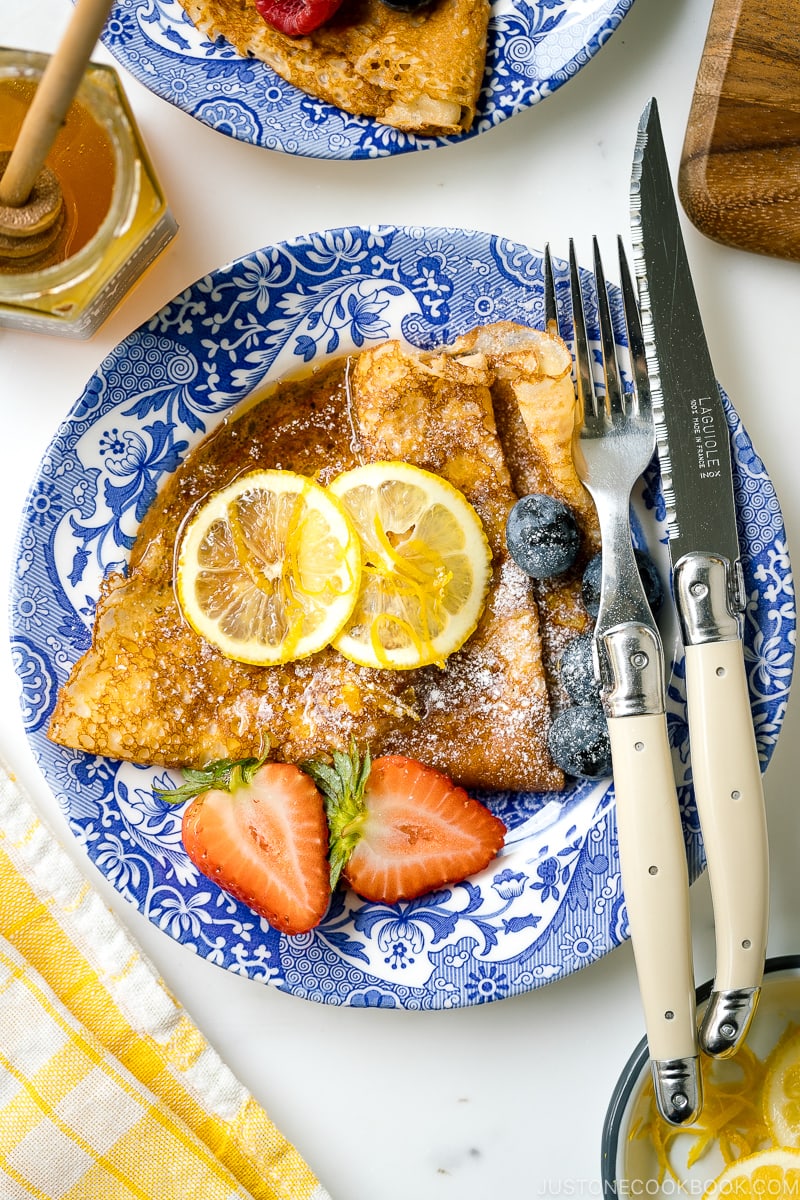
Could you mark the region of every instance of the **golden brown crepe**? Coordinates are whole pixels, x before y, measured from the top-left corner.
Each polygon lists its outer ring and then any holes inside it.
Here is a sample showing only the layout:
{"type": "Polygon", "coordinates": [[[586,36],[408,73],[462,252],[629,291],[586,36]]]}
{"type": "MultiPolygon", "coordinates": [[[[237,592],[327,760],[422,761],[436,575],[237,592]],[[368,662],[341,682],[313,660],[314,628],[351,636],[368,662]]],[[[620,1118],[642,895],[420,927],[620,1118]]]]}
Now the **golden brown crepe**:
{"type": "Polygon", "coordinates": [[[517,496],[543,492],[562,500],[576,515],[583,534],[583,548],[578,568],[555,578],[531,581],[539,612],[544,662],[551,699],[567,701],[560,689],[557,662],[566,643],[587,627],[586,613],[581,600],[581,573],[587,559],[601,548],[595,506],[576,474],[572,453],[575,398],[570,351],[561,339],[503,321],[477,329],[457,340],[449,351],[461,357],[473,353],[483,355],[493,376],[492,401],[512,484],[517,496]]]}
{"type": "Polygon", "coordinates": [[[379,0],[346,0],[329,22],[307,36],[291,38],[268,25],[256,10],[254,0],[180,0],[193,23],[212,40],[223,36],[242,56],[255,57],[269,64],[280,76],[302,90],[351,113],[375,118],[379,122],[424,136],[452,135],[468,130],[472,125],[484,73],[490,0],[438,0],[415,14],[393,10],[379,0]]]}
{"type": "Polygon", "coordinates": [[[574,403],[567,347],[547,335],[508,323],[486,328],[439,353],[419,354],[390,341],[285,384],[211,433],[173,474],[145,517],[133,549],[128,577],[111,577],[99,602],[92,644],[60,692],[48,734],[54,741],[93,753],[150,764],[196,767],[216,758],[256,755],[268,748],[274,757],[294,762],[356,741],[376,753],[397,752],[421,759],[469,787],[551,790],[563,787],[563,776],[550,759],[546,745],[551,708],[547,682],[554,663],[543,658],[588,624],[579,595],[580,564],[547,592],[545,639],[532,584],[509,558],[504,537],[506,517],[517,497],[511,474],[569,498],[584,531],[586,555],[594,550],[596,532],[593,510],[571,467],[571,426],[574,403]],[[279,467],[317,476],[322,484],[359,463],[399,458],[440,474],[462,491],[480,515],[493,555],[493,577],[488,604],[475,633],[445,664],[407,672],[358,667],[330,648],[305,660],[267,668],[232,662],[192,631],[182,617],[173,592],[174,551],[181,523],[196,502],[252,467],[279,467]]]}

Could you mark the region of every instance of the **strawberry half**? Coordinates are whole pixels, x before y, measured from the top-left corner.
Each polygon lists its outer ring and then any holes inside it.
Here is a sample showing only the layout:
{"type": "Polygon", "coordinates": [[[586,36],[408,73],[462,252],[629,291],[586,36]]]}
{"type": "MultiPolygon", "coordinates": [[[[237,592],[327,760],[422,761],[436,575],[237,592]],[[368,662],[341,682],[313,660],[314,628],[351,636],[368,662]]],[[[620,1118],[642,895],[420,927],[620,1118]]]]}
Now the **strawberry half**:
{"type": "Polygon", "coordinates": [[[174,803],[194,797],[182,817],[182,840],[187,853],[200,872],[285,934],[305,933],[319,923],[328,908],[330,894],[327,827],[322,796],[310,776],[294,765],[251,759],[236,762],[221,760],[202,771],[185,771],[186,783],[174,792],[158,794],[174,803]]]}
{"type": "Polygon", "coordinates": [[[332,766],[317,760],[303,765],[324,793],[330,834],[331,885],[335,886],[340,873],[358,895],[369,900],[393,903],[401,899],[412,899],[450,883],[459,882],[488,865],[503,844],[506,828],[489,810],[441,772],[403,756],[384,756],[371,761],[368,752],[361,761],[354,746],[349,753],[334,752],[332,766]]]}
{"type": "Polygon", "coordinates": [[[331,18],[342,4],[344,0],[255,0],[255,8],[267,24],[290,37],[302,36],[312,32],[331,18]]]}

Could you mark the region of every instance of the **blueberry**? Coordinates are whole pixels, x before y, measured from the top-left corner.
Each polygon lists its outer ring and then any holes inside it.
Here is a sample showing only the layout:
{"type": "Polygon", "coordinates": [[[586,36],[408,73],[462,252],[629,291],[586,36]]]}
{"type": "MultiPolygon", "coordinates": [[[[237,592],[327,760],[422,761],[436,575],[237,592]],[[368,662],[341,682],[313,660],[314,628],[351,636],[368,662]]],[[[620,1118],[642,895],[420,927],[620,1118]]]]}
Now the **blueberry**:
{"type": "Polygon", "coordinates": [[[597,617],[599,610],[601,586],[602,554],[598,553],[591,558],[584,571],[582,578],[582,597],[586,610],[593,617],[597,617]]]}
{"type": "Polygon", "coordinates": [[[580,537],[575,517],[569,507],[562,502],[545,494],[534,494],[520,498],[511,510],[506,525],[507,546],[513,559],[526,574],[537,579],[544,579],[564,573],[574,562],[578,553],[580,537]]]}
{"type": "Polygon", "coordinates": [[[548,747],[553,760],[566,774],[582,779],[593,780],[610,776],[612,772],[610,742],[606,718],[601,708],[595,704],[584,704],[566,709],[555,718],[548,735],[548,747]]]}
{"type": "Polygon", "coordinates": [[[598,704],[600,699],[600,687],[594,675],[592,646],[594,640],[592,632],[573,638],[564,648],[559,659],[559,673],[561,682],[571,701],[576,704],[598,704]]]}
{"type": "Polygon", "coordinates": [[[650,555],[643,551],[636,549],[635,556],[647,599],[652,612],[657,613],[663,604],[664,592],[662,583],[656,567],[650,555]]]}
{"type": "MultiPolygon", "coordinates": [[[[657,613],[663,603],[664,593],[662,583],[652,559],[648,553],[637,548],[634,552],[647,599],[652,612],[657,613]]],[[[596,617],[599,611],[601,582],[601,554],[597,553],[587,564],[582,579],[582,597],[585,606],[590,615],[596,617]]]]}

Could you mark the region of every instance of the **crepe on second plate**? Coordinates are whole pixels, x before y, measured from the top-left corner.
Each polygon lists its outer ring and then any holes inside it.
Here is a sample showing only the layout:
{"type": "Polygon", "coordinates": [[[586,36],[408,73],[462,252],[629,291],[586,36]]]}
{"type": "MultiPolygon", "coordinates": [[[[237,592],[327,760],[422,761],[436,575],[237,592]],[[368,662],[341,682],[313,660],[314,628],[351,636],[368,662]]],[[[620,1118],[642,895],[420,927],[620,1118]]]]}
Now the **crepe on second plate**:
{"type": "Polygon", "coordinates": [[[266,62],[277,74],[301,90],[353,114],[371,117],[382,123],[423,136],[454,135],[468,130],[472,125],[484,73],[490,0],[441,0],[415,13],[396,11],[379,0],[347,0],[328,22],[304,37],[290,37],[273,28],[258,14],[253,0],[179,0],[193,23],[212,40],[222,37],[242,55],[266,62]]]}
{"type": "Polygon", "coordinates": [[[166,766],[200,766],[214,759],[263,754],[295,762],[355,741],[375,753],[404,753],[440,769],[465,786],[517,790],[558,790],[565,780],[547,752],[553,655],[566,638],[581,632],[589,621],[579,596],[580,564],[548,590],[544,609],[549,630],[543,640],[536,597],[530,582],[508,557],[504,524],[517,496],[509,469],[571,502],[585,534],[585,556],[595,548],[594,512],[573,471],[571,456],[571,423],[574,405],[569,352],[561,342],[535,330],[504,323],[486,328],[443,351],[421,354],[391,341],[323,366],[304,378],[286,382],[205,437],[171,476],[141,523],[127,575],[107,579],[98,604],[92,646],[76,664],[58,697],[48,733],[54,741],[95,754],[166,766]],[[181,524],[197,502],[249,468],[278,467],[316,476],[322,484],[359,463],[398,458],[442,475],[462,491],[480,515],[493,554],[493,578],[486,609],[473,636],[440,667],[398,671],[359,667],[330,647],[309,658],[277,667],[257,667],[228,660],[193,631],[183,618],[173,592],[174,555],[181,524]]]}

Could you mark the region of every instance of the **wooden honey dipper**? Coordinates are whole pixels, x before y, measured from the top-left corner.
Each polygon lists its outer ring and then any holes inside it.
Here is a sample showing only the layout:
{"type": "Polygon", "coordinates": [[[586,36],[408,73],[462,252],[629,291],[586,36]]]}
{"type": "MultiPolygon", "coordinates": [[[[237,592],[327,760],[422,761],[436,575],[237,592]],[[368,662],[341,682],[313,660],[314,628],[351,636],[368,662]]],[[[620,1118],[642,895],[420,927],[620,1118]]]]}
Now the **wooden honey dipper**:
{"type": "Polygon", "coordinates": [[[48,248],[57,238],[64,220],[62,191],[58,178],[44,163],[79,86],[111,7],[112,0],[77,0],[72,16],[61,42],[45,68],[12,151],[0,152],[0,257],[22,260],[38,255],[48,248]]]}

